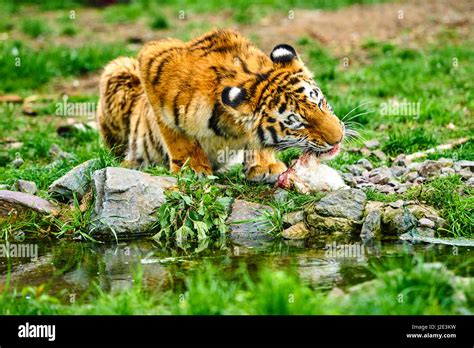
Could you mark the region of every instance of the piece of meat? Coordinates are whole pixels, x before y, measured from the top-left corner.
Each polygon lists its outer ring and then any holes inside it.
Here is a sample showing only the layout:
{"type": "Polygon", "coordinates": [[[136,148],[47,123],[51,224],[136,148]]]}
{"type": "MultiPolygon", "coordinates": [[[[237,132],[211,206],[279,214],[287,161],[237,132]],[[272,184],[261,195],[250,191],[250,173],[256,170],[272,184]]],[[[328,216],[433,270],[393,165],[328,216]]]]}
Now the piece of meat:
{"type": "Polygon", "coordinates": [[[286,189],[294,189],[299,192],[305,194],[313,192],[336,190],[347,186],[337,171],[320,162],[320,158],[316,155],[310,152],[306,152],[286,171],[280,175],[277,182],[277,186],[286,189]]]}

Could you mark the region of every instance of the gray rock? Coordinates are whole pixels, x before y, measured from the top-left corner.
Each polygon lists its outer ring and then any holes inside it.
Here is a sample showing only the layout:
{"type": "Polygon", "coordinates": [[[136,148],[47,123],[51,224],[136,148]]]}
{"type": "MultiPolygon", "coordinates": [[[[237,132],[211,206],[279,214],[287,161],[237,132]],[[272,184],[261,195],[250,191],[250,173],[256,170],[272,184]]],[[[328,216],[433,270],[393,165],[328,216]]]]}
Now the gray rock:
{"type": "Polygon", "coordinates": [[[379,150],[376,150],[371,153],[378,158],[378,159],[382,161],[386,161],[387,157],[387,156],[383,151],[379,150]]]}
{"type": "Polygon", "coordinates": [[[267,233],[271,228],[271,223],[264,218],[264,211],[270,212],[274,211],[271,207],[259,204],[238,199],[237,199],[232,203],[231,212],[226,222],[229,226],[230,232],[230,239],[236,244],[248,247],[263,247],[274,239],[267,233]]]}
{"type": "Polygon", "coordinates": [[[380,210],[371,210],[367,215],[364,220],[362,227],[361,234],[361,238],[365,243],[372,240],[381,238],[381,223],[382,215],[380,210]]]}
{"type": "Polygon", "coordinates": [[[390,169],[386,167],[382,167],[372,170],[369,174],[369,180],[371,183],[384,185],[388,183],[392,177],[392,173],[390,169]]]}
{"type": "Polygon", "coordinates": [[[412,182],[419,177],[419,176],[418,172],[414,171],[409,173],[408,173],[405,178],[407,181],[412,182]]]}
{"type": "Polygon", "coordinates": [[[469,168],[470,172],[474,172],[474,161],[465,160],[461,160],[454,163],[454,169],[457,171],[459,171],[464,168],[469,168]]]}
{"type": "Polygon", "coordinates": [[[422,165],[422,163],[420,162],[412,162],[414,163],[409,163],[407,166],[408,171],[410,172],[414,171],[418,171],[422,165]]]}
{"type": "Polygon", "coordinates": [[[373,165],[368,159],[362,158],[363,159],[359,159],[356,163],[369,171],[373,169],[373,165]]]}
{"type": "Polygon", "coordinates": [[[426,177],[432,176],[440,173],[442,166],[443,168],[443,163],[442,163],[438,161],[428,160],[423,162],[418,170],[418,172],[421,176],[426,177]]]}
{"type": "Polygon", "coordinates": [[[402,200],[398,200],[394,202],[390,202],[389,205],[391,207],[397,209],[402,208],[404,205],[404,201],[402,200]]]}
{"type": "Polygon", "coordinates": [[[431,229],[435,228],[435,222],[429,219],[426,218],[422,218],[418,220],[419,227],[429,228],[431,229]]]}
{"type": "Polygon", "coordinates": [[[48,152],[49,152],[49,155],[57,159],[69,159],[74,157],[73,155],[62,150],[57,144],[53,144],[50,148],[48,152]]]}
{"type": "Polygon", "coordinates": [[[308,238],[310,236],[310,232],[304,222],[300,222],[284,230],[281,234],[283,238],[293,240],[299,240],[308,238]]]}
{"type": "Polygon", "coordinates": [[[472,177],[468,179],[466,183],[468,185],[472,187],[474,187],[474,177],[472,177]]]}
{"type": "Polygon", "coordinates": [[[308,205],[305,209],[305,221],[307,226],[311,232],[311,236],[317,238],[323,238],[326,240],[348,241],[355,232],[360,232],[366,197],[365,193],[361,190],[350,188],[332,192],[325,196],[318,202],[308,205]]]}
{"type": "Polygon", "coordinates": [[[91,219],[90,233],[95,237],[105,239],[115,239],[114,234],[119,238],[127,238],[152,234],[151,228],[156,221],[155,212],[166,201],[165,189],[176,185],[176,180],[171,177],[157,177],[139,171],[120,168],[109,167],[94,172],[92,178],[93,185],[96,196],[95,206],[91,219]]]}
{"type": "Polygon", "coordinates": [[[365,157],[369,157],[372,153],[372,151],[366,148],[362,148],[361,150],[360,148],[360,153],[365,157]]]}
{"type": "Polygon", "coordinates": [[[338,190],[328,194],[319,201],[313,204],[315,212],[322,216],[339,217],[359,221],[362,217],[366,200],[366,194],[361,190],[350,188],[348,189],[338,190]]]}
{"type": "Polygon", "coordinates": [[[443,167],[445,168],[452,167],[454,162],[452,159],[446,158],[439,158],[437,161],[442,164],[443,167]]]}
{"type": "Polygon", "coordinates": [[[422,236],[416,233],[405,233],[399,237],[401,240],[406,241],[413,242],[411,243],[421,242],[433,244],[441,244],[453,246],[470,247],[474,247],[474,240],[466,238],[437,238],[426,236],[422,236]]]}
{"type": "Polygon", "coordinates": [[[450,167],[445,167],[441,168],[441,174],[444,176],[454,175],[456,173],[454,169],[450,167]]]}
{"type": "Polygon", "coordinates": [[[357,165],[350,165],[346,167],[352,175],[357,176],[361,176],[367,171],[364,167],[357,165]]]}
{"type": "Polygon", "coordinates": [[[58,215],[59,209],[49,201],[33,195],[21,192],[2,190],[0,193],[0,216],[5,216],[9,215],[13,211],[20,212],[33,211],[44,214],[49,214],[58,215]]]}
{"type": "Polygon", "coordinates": [[[354,187],[357,183],[357,181],[355,177],[350,173],[344,173],[341,175],[345,183],[349,185],[350,186],[354,187]]]}
{"type": "Polygon", "coordinates": [[[8,190],[10,189],[10,185],[4,184],[0,184],[0,190],[8,190]]]}
{"type": "Polygon", "coordinates": [[[365,142],[364,145],[369,149],[374,149],[379,147],[380,146],[380,142],[376,139],[372,139],[365,142]]]}
{"type": "Polygon", "coordinates": [[[390,235],[400,235],[404,233],[409,232],[417,227],[417,220],[410,211],[406,208],[394,208],[386,206],[383,213],[382,224],[384,232],[390,235]]]}
{"type": "Polygon", "coordinates": [[[398,166],[405,167],[408,165],[408,162],[406,158],[406,155],[402,154],[400,154],[394,159],[393,164],[394,166],[398,166]]]}
{"type": "Polygon", "coordinates": [[[398,177],[399,177],[407,173],[407,169],[405,167],[399,166],[393,166],[390,168],[393,176],[398,177]]]}
{"type": "Polygon", "coordinates": [[[19,168],[20,167],[24,164],[24,160],[19,156],[17,156],[11,163],[15,168],[19,168]]]}
{"type": "Polygon", "coordinates": [[[52,195],[65,201],[73,199],[75,193],[77,197],[80,200],[90,187],[90,176],[99,163],[99,159],[91,159],[75,167],[63,176],[53,182],[49,187],[48,192],[52,195]]]}
{"type": "Polygon", "coordinates": [[[473,178],[473,173],[470,169],[470,168],[465,167],[467,168],[463,168],[459,171],[456,173],[459,175],[465,180],[469,180],[472,176],[473,178]]]}
{"type": "Polygon", "coordinates": [[[304,221],[304,211],[302,210],[300,211],[294,212],[286,214],[283,217],[283,222],[290,225],[294,225],[300,222],[304,221]]]}
{"type": "Polygon", "coordinates": [[[289,192],[286,190],[282,188],[277,188],[273,194],[274,197],[276,201],[280,203],[284,203],[288,201],[289,192]]]}
{"type": "Polygon", "coordinates": [[[29,193],[27,194],[35,195],[37,191],[37,187],[35,183],[31,181],[21,180],[20,178],[15,184],[15,189],[20,192],[29,193]]]}

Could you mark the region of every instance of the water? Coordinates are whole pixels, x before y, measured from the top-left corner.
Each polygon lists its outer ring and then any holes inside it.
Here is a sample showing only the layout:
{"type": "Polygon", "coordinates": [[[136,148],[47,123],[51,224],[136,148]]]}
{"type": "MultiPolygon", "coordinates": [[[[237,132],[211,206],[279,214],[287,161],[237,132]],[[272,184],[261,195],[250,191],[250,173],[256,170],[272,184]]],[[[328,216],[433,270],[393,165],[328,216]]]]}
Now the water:
{"type": "MultiPolygon", "coordinates": [[[[459,248],[443,245],[420,244],[416,245],[400,242],[386,243],[368,247],[357,243],[345,245],[313,245],[303,242],[289,242],[281,241],[261,249],[255,249],[233,246],[217,251],[207,250],[203,253],[187,255],[164,247],[151,240],[142,240],[112,244],[92,244],[66,241],[38,244],[38,254],[36,259],[26,258],[10,258],[11,276],[12,283],[18,287],[46,284],[50,291],[57,296],[82,295],[91,285],[95,284],[105,291],[110,291],[130,288],[133,284],[133,276],[138,266],[143,268],[143,282],[145,287],[154,291],[163,291],[178,283],[183,282],[191,270],[205,260],[209,260],[226,272],[233,272],[243,261],[251,272],[264,268],[279,270],[284,269],[298,273],[302,280],[315,288],[330,289],[334,287],[346,288],[373,278],[367,267],[372,262],[382,263],[390,259],[412,258],[416,255],[422,255],[426,262],[442,262],[462,276],[474,276],[472,266],[462,266],[472,255],[472,248],[459,248]]],[[[8,266],[7,259],[3,258],[0,264],[0,284],[5,283],[8,266]]]]}

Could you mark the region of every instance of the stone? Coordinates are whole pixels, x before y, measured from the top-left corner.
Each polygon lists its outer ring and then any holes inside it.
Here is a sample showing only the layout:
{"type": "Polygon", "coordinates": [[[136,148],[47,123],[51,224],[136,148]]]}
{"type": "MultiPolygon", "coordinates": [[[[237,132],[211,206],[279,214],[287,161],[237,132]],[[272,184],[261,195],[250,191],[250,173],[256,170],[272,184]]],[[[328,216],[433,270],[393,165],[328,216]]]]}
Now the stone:
{"type": "Polygon", "coordinates": [[[31,181],[21,180],[20,178],[15,184],[15,189],[20,192],[29,193],[27,194],[35,195],[37,191],[37,187],[35,183],[31,181]]]}
{"type": "Polygon", "coordinates": [[[67,173],[52,183],[49,187],[48,192],[59,199],[65,201],[73,200],[74,194],[80,200],[90,187],[90,177],[94,169],[97,168],[100,162],[98,159],[91,159],[73,168],[67,173]]]}
{"type": "Polygon", "coordinates": [[[414,243],[419,242],[434,244],[440,244],[452,246],[470,247],[474,247],[474,240],[466,238],[438,238],[420,235],[416,233],[406,233],[400,236],[399,235],[400,240],[406,241],[414,243]]]}
{"type": "Polygon", "coordinates": [[[273,239],[267,232],[271,229],[271,225],[269,221],[263,219],[265,212],[271,213],[274,210],[269,206],[237,199],[232,203],[231,212],[227,219],[226,223],[229,225],[230,233],[230,238],[235,244],[247,247],[263,247],[270,243],[273,239]]]}
{"type": "Polygon", "coordinates": [[[448,158],[440,158],[436,161],[438,162],[444,167],[442,168],[452,167],[454,163],[454,161],[452,159],[448,158]]]}
{"type": "Polygon", "coordinates": [[[441,175],[446,176],[454,175],[456,173],[454,169],[450,167],[445,167],[441,168],[441,175]]]}
{"type": "Polygon", "coordinates": [[[382,214],[380,210],[376,210],[374,209],[369,212],[365,218],[362,226],[360,238],[365,242],[381,238],[381,226],[382,214]]]}
{"type": "Polygon", "coordinates": [[[283,238],[288,239],[296,240],[305,239],[309,237],[310,236],[310,232],[308,228],[306,226],[304,222],[300,222],[284,230],[281,235],[283,238]]]}
{"type": "Polygon", "coordinates": [[[374,149],[379,147],[380,146],[380,142],[376,139],[372,139],[365,142],[364,145],[369,149],[374,149]]]}
{"type": "Polygon", "coordinates": [[[414,162],[407,165],[408,172],[409,171],[410,172],[414,171],[418,171],[422,165],[422,163],[420,162],[414,162]]]}
{"type": "Polygon", "coordinates": [[[398,166],[405,167],[408,165],[408,160],[407,162],[406,155],[404,154],[400,154],[394,159],[393,164],[394,166],[398,166]]]}
{"type": "Polygon", "coordinates": [[[9,215],[12,211],[21,212],[32,211],[37,212],[43,214],[48,214],[57,215],[59,211],[58,207],[46,200],[36,196],[26,193],[14,191],[2,190],[0,192],[0,216],[5,216],[9,215]]]}
{"type": "Polygon", "coordinates": [[[428,160],[423,162],[418,170],[418,172],[421,176],[426,177],[432,176],[438,174],[443,166],[443,163],[437,161],[429,160],[428,160]]]}
{"type": "Polygon", "coordinates": [[[19,168],[20,167],[24,164],[24,160],[19,156],[17,156],[11,163],[15,168],[19,168]]]}
{"type": "Polygon", "coordinates": [[[429,219],[425,218],[422,218],[418,220],[419,227],[421,227],[433,229],[435,226],[435,222],[429,219]]]}
{"type": "Polygon", "coordinates": [[[273,196],[276,201],[280,203],[286,203],[288,200],[289,192],[286,190],[281,188],[277,188],[273,194],[273,196]]]}
{"type": "Polygon", "coordinates": [[[468,179],[466,183],[468,185],[472,187],[474,187],[474,177],[472,177],[468,179]]]}
{"type": "Polygon", "coordinates": [[[389,205],[391,207],[397,209],[402,208],[404,205],[404,201],[402,200],[398,200],[394,202],[390,202],[389,205]]]}
{"type": "Polygon", "coordinates": [[[356,231],[360,230],[361,222],[345,218],[328,216],[321,216],[315,213],[307,213],[306,218],[306,222],[308,226],[314,235],[338,234],[342,235],[349,234],[356,231]]]}
{"type": "Polygon", "coordinates": [[[304,221],[304,212],[302,209],[301,211],[293,212],[286,214],[283,217],[283,222],[290,225],[294,225],[300,222],[304,221]]]}
{"type": "Polygon", "coordinates": [[[435,224],[435,228],[441,228],[446,226],[446,220],[440,217],[436,209],[430,206],[418,203],[406,202],[406,208],[414,215],[417,220],[426,219],[433,221],[435,224]]]}
{"type": "Polygon", "coordinates": [[[469,168],[465,167],[466,168],[463,168],[459,171],[456,173],[461,176],[463,180],[469,180],[472,176],[473,178],[473,173],[469,168]]]}
{"type": "Polygon", "coordinates": [[[342,176],[342,178],[346,184],[352,187],[354,187],[357,183],[357,181],[355,177],[350,173],[343,173],[342,176]]]}
{"type": "Polygon", "coordinates": [[[406,181],[412,182],[419,177],[419,176],[418,172],[415,171],[413,172],[408,173],[405,177],[406,181]]]}
{"type": "Polygon", "coordinates": [[[311,205],[316,213],[322,216],[339,217],[357,221],[361,219],[363,214],[365,204],[367,199],[365,193],[361,190],[353,188],[348,188],[329,193],[319,201],[311,205]]]}
{"type": "Polygon", "coordinates": [[[372,170],[369,174],[369,180],[371,183],[384,185],[388,183],[392,177],[392,173],[390,169],[386,167],[382,167],[372,170]]]}
{"type": "Polygon", "coordinates": [[[0,102],[3,103],[21,103],[23,102],[23,98],[17,95],[4,95],[0,96],[0,102]]]}
{"type": "Polygon", "coordinates": [[[399,166],[392,166],[390,169],[392,173],[393,176],[398,177],[399,177],[407,173],[407,169],[405,167],[399,166]]]}
{"type": "Polygon", "coordinates": [[[369,213],[373,211],[382,211],[384,206],[384,204],[383,202],[375,201],[368,201],[365,206],[364,213],[365,217],[369,213]]]}
{"type": "Polygon", "coordinates": [[[107,167],[107,168],[95,171],[92,176],[93,187],[96,195],[94,210],[91,217],[90,232],[94,238],[105,239],[121,239],[153,234],[152,228],[157,220],[155,216],[157,209],[166,201],[165,190],[176,185],[176,180],[171,177],[159,177],[138,171],[123,168],[107,167]]]}
{"type": "Polygon", "coordinates": [[[464,168],[470,168],[468,169],[472,172],[474,172],[474,161],[464,160],[460,160],[462,161],[456,161],[454,164],[454,169],[457,171],[459,171],[464,168]]]}
{"type": "Polygon", "coordinates": [[[387,160],[387,156],[383,151],[379,150],[376,150],[371,153],[380,160],[382,161],[386,161],[387,160]]]}
{"type": "Polygon", "coordinates": [[[369,157],[372,153],[372,151],[366,148],[362,148],[361,150],[360,148],[360,153],[365,157],[369,157]]]}
{"type": "Polygon", "coordinates": [[[364,167],[357,165],[350,165],[346,167],[348,168],[347,169],[352,175],[357,176],[361,176],[367,171],[364,167]]]}
{"type": "Polygon", "coordinates": [[[406,208],[394,208],[390,206],[386,206],[384,210],[382,220],[382,229],[386,234],[391,235],[400,235],[409,232],[417,227],[417,221],[411,212],[406,208]]]}
{"type": "Polygon", "coordinates": [[[361,166],[367,170],[369,170],[369,171],[373,169],[373,164],[367,159],[364,158],[360,159],[355,163],[361,166]]]}
{"type": "Polygon", "coordinates": [[[58,159],[69,159],[73,158],[73,155],[69,153],[62,150],[57,144],[53,144],[50,148],[48,152],[50,156],[51,156],[58,159]]]}

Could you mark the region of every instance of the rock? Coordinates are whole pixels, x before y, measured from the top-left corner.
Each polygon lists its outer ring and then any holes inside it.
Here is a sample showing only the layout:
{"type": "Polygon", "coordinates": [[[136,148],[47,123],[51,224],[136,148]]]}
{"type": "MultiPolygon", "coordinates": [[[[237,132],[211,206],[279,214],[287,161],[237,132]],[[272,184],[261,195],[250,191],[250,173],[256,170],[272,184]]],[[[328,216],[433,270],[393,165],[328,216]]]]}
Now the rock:
{"type": "Polygon", "coordinates": [[[271,224],[263,218],[265,211],[272,212],[272,208],[268,206],[237,199],[232,203],[231,212],[226,222],[229,226],[230,230],[230,239],[236,244],[248,247],[263,247],[274,239],[269,234],[265,233],[271,229],[271,224]]]}
{"type": "Polygon", "coordinates": [[[59,211],[57,207],[50,202],[46,200],[36,196],[26,193],[13,191],[3,190],[0,193],[0,216],[5,216],[9,215],[13,211],[20,212],[33,211],[44,214],[50,214],[57,215],[59,211]]]}
{"type": "Polygon", "coordinates": [[[158,177],[138,171],[122,168],[107,167],[93,173],[92,180],[96,197],[94,210],[91,217],[90,233],[94,238],[113,239],[115,235],[120,239],[152,234],[151,228],[156,221],[155,212],[166,201],[165,189],[176,185],[176,180],[171,177],[158,177]]]}
{"type": "Polygon", "coordinates": [[[369,149],[374,149],[379,147],[380,146],[380,142],[378,140],[374,139],[373,139],[365,142],[364,145],[369,149]]]}
{"type": "Polygon", "coordinates": [[[26,104],[26,103],[22,106],[21,110],[24,115],[30,116],[34,116],[38,115],[38,113],[33,107],[31,104],[26,104]]]}
{"type": "Polygon", "coordinates": [[[435,244],[441,244],[453,246],[470,247],[474,247],[474,240],[466,238],[436,238],[427,236],[423,236],[416,233],[407,233],[400,236],[400,240],[407,241],[414,243],[417,242],[421,242],[435,244]]]}
{"type": "Polygon", "coordinates": [[[474,177],[472,177],[468,179],[466,183],[468,185],[472,187],[474,187],[474,177]]]}
{"type": "Polygon", "coordinates": [[[436,161],[439,163],[444,167],[442,168],[452,167],[454,163],[455,162],[451,159],[447,158],[440,158],[436,161]]]}
{"type": "Polygon", "coordinates": [[[392,173],[393,176],[398,177],[399,177],[407,173],[407,169],[405,167],[399,166],[392,166],[390,169],[392,173]]]}
{"type": "Polygon", "coordinates": [[[419,174],[424,177],[428,177],[433,175],[438,174],[443,166],[443,163],[437,161],[429,160],[428,160],[423,162],[418,170],[419,174]]]}
{"type": "Polygon", "coordinates": [[[415,172],[411,172],[406,175],[405,179],[408,181],[412,182],[419,177],[419,176],[418,172],[414,171],[415,172]]]}
{"type": "Polygon", "coordinates": [[[397,209],[402,208],[404,205],[404,201],[402,200],[398,200],[394,202],[390,202],[389,205],[391,207],[397,209]]]}
{"type": "Polygon", "coordinates": [[[352,187],[354,187],[357,183],[357,181],[354,176],[350,173],[343,173],[342,176],[343,179],[346,184],[352,187]]]}
{"type": "Polygon", "coordinates": [[[363,214],[364,208],[366,201],[366,194],[361,190],[349,188],[329,193],[319,201],[313,204],[314,212],[322,216],[339,217],[357,221],[361,219],[363,214]]]}
{"type": "Polygon", "coordinates": [[[454,163],[454,169],[457,171],[459,171],[463,169],[464,168],[470,168],[468,169],[472,172],[474,172],[474,161],[465,160],[461,160],[454,163]]]}
{"type": "Polygon", "coordinates": [[[364,167],[357,165],[350,165],[346,167],[348,168],[347,169],[352,175],[357,176],[361,176],[367,171],[364,167]]]}
{"type": "Polygon", "coordinates": [[[384,210],[382,220],[382,229],[386,234],[391,235],[400,235],[404,233],[409,232],[417,227],[417,221],[411,212],[406,208],[394,208],[390,206],[386,206],[384,210]]]}
{"type": "Polygon", "coordinates": [[[462,168],[461,170],[456,173],[461,176],[463,180],[469,180],[472,176],[473,178],[473,172],[469,169],[471,168],[462,168]]]}
{"type": "Polygon", "coordinates": [[[283,238],[295,240],[304,239],[308,238],[310,236],[310,232],[308,228],[306,226],[304,222],[300,222],[284,230],[281,234],[283,238]]]}
{"type": "Polygon", "coordinates": [[[401,194],[407,192],[410,187],[410,185],[406,184],[400,184],[396,190],[397,193],[401,194]]]}
{"type": "Polygon", "coordinates": [[[404,154],[400,154],[394,159],[393,164],[393,165],[397,166],[406,167],[408,164],[408,160],[407,162],[406,155],[404,154]]]}
{"type": "Polygon", "coordinates": [[[408,172],[409,171],[410,172],[414,171],[418,171],[422,165],[422,163],[420,162],[414,162],[407,165],[408,172]]]}
{"type": "Polygon", "coordinates": [[[441,175],[446,176],[454,175],[456,173],[454,169],[450,167],[445,167],[441,168],[441,175]]]}
{"type": "Polygon", "coordinates": [[[273,194],[274,199],[278,202],[280,203],[284,203],[288,201],[289,192],[286,190],[281,188],[277,188],[273,194]]]}
{"type": "Polygon", "coordinates": [[[341,240],[345,241],[349,239],[354,232],[360,232],[361,222],[364,210],[366,199],[365,193],[361,190],[350,188],[333,192],[327,195],[317,202],[310,205],[305,208],[305,222],[312,233],[312,237],[320,237],[341,240]]]}
{"type": "Polygon", "coordinates": [[[97,159],[91,159],[75,167],[67,173],[52,183],[49,187],[48,192],[54,196],[65,201],[73,199],[74,195],[80,200],[90,187],[90,177],[94,169],[99,165],[100,161],[97,159]]]}
{"type": "Polygon", "coordinates": [[[381,167],[373,170],[369,173],[369,181],[372,183],[377,184],[381,184],[383,185],[388,183],[392,177],[392,173],[389,168],[385,167],[381,167]]]}
{"type": "Polygon", "coordinates": [[[369,170],[369,171],[373,169],[373,165],[368,159],[362,158],[357,161],[356,164],[360,165],[367,170],[369,170]]]}
{"type": "Polygon", "coordinates": [[[426,205],[409,202],[406,202],[406,208],[414,215],[416,219],[421,220],[425,218],[434,222],[435,224],[435,228],[442,228],[446,226],[446,220],[440,217],[436,209],[430,206],[426,205]]]}
{"type": "Polygon", "coordinates": [[[48,152],[50,156],[51,156],[58,159],[68,159],[73,158],[73,155],[69,153],[62,150],[57,144],[53,144],[50,148],[48,152]]]}
{"type": "Polygon", "coordinates": [[[10,163],[16,168],[18,168],[22,166],[24,162],[24,160],[19,156],[18,156],[10,163]]]}
{"type": "Polygon", "coordinates": [[[367,216],[368,214],[369,213],[373,211],[382,211],[384,206],[384,203],[382,202],[374,201],[370,201],[366,203],[364,211],[364,215],[367,216]]]}
{"type": "Polygon", "coordinates": [[[0,190],[10,190],[10,185],[4,184],[0,184],[0,190]]]}
{"type": "Polygon", "coordinates": [[[383,151],[379,150],[376,150],[371,153],[378,158],[378,159],[382,161],[386,161],[387,157],[385,153],[383,151]]]}
{"type": "Polygon", "coordinates": [[[381,239],[381,224],[382,214],[380,210],[371,210],[367,215],[364,220],[362,227],[361,234],[361,239],[366,242],[376,239],[381,239]]]}
{"type": "Polygon", "coordinates": [[[426,218],[422,218],[418,220],[419,227],[421,227],[433,229],[435,226],[435,222],[426,218]]]}
{"type": "Polygon", "coordinates": [[[361,150],[360,148],[360,152],[364,157],[368,157],[372,154],[372,150],[371,152],[370,150],[366,148],[362,148],[361,150]]]}
{"type": "Polygon", "coordinates": [[[300,211],[294,212],[286,214],[283,217],[283,222],[290,225],[294,225],[300,222],[304,221],[304,211],[302,210],[300,211]]]}
{"type": "Polygon", "coordinates": [[[37,187],[35,183],[30,181],[22,180],[18,180],[15,184],[15,188],[17,191],[27,193],[31,195],[35,195],[37,191],[37,187]]]}

